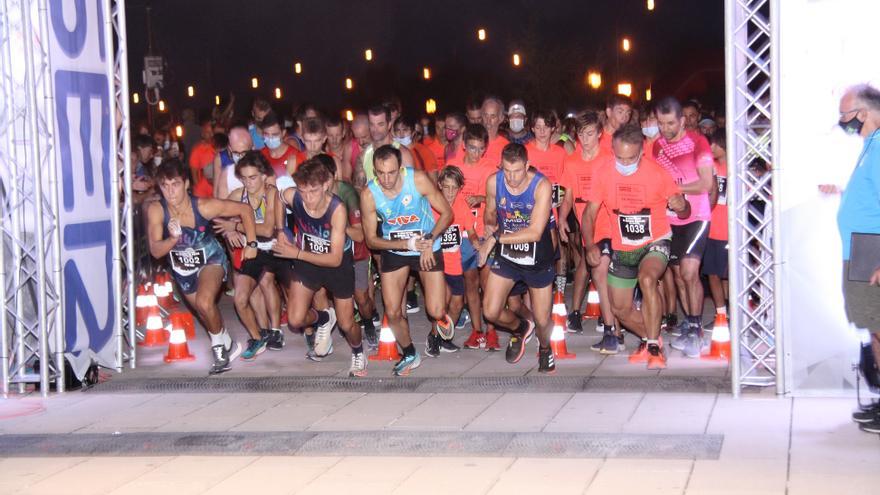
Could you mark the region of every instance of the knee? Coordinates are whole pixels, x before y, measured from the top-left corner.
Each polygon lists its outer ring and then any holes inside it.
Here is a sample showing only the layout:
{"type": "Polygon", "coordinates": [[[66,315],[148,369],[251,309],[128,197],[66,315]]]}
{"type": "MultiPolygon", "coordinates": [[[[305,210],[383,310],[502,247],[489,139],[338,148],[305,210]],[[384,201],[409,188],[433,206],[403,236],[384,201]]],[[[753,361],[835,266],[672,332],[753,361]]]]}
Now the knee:
{"type": "Polygon", "coordinates": [[[309,326],[309,323],[306,322],[309,309],[301,310],[292,306],[288,308],[288,325],[293,328],[303,328],[309,326]]]}
{"type": "Polygon", "coordinates": [[[399,305],[393,306],[385,306],[385,316],[391,321],[399,321],[403,316],[401,307],[399,305]]]}
{"type": "Polygon", "coordinates": [[[240,311],[246,309],[249,305],[250,297],[243,292],[245,291],[236,291],[233,299],[236,310],[240,311]]]}
{"type": "Polygon", "coordinates": [[[200,314],[205,315],[210,313],[217,308],[216,307],[214,302],[214,298],[204,295],[197,295],[195,303],[197,310],[200,314]]]}
{"type": "Polygon", "coordinates": [[[496,307],[488,306],[484,304],[482,308],[482,314],[485,319],[489,321],[496,322],[501,312],[500,307],[496,307]]]}
{"type": "Polygon", "coordinates": [[[644,274],[640,274],[638,278],[639,286],[643,293],[655,290],[657,283],[657,278],[652,275],[644,274]]]}

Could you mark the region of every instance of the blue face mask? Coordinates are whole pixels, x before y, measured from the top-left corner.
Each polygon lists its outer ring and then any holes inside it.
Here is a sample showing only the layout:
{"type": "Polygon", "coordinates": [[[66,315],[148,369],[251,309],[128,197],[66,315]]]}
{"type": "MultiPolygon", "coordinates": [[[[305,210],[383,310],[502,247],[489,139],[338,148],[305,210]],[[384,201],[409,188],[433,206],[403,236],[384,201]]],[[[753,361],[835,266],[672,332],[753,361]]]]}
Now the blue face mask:
{"type": "Polygon", "coordinates": [[[659,134],[659,127],[655,125],[655,126],[642,127],[643,136],[644,135],[648,138],[653,138],[657,135],[659,134]]]}
{"type": "Polygon", "coordinates": [[[282,141],[280,136],[265,136],[264,141],[265,145],[270,149],[275,149],[280,147],[282,141]]]}
{"type": "Polygon", "coordinates": [[[615,166],[618,172],[625,176],[629,176],[633,174],[637,171],[639,163],[641,156],[633,164],[627,165],[622,165],[619,161],[615,161],[615,166]]]}
{"type": "Polygon", "coordinates": [[[396,141],[402,145],[408,147],[411,145],[412,141],[412,136],[406,136],[404,137],[396,138],[396,141]]]}

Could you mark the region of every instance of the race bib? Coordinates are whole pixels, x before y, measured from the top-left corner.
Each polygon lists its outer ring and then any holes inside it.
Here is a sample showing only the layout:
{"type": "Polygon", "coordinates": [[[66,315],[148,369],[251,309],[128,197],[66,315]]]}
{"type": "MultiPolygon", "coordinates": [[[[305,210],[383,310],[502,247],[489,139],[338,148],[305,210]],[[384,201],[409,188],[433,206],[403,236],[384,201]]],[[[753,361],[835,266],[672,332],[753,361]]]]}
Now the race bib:
{"type": "MultiPolygon", "coordinates": [[[[500,252],[501,256],[509,261],[520,265],[529,266],[535,266],[536,242],[531,243],[511,244],[502,244],[500,252]]],[[[511,232],[505,231],[506,234],[511,232]]]]}
{"type": "Polygon", "coordinates": [[[187,276],[195,273],[198,269],[206,264],[206,254],[204,248],[196,249],[190,248],[181,251],[175,250],[169,251],[172,268],[174,271],[183,276],[187,276]]]}
{"type": "Polygon", "coordinates": [[[619,222],[619,226],[622,244],[633,246],[639,246],[652,239],[651,226],[651,217],[649,209],[642,209],[639,213],[629,214],[624,214],[618,213],[619,222]]]}
{"type": "Polygon", "coordinates": [[[726,199],[727,187],[727,177],[716,176],[718,189],[718,193],[717,204],[722,205],[726,205],[727,203],[726,199]]]}
{"type": "Polygon", "coordinates": [[[444,250],[449,250],[454,249],[460,246],[462,242],[462,236],[460,226],[456,224],[449,227],[443,234],[441,238],[441,248],[444,250]]]}
{"type": "Polygon", "coordinates": [[[330,251],[330,240],[309,234],[302,234],[302,250],[316,254],[328,254],[330,251]]]}
{"type": "Polygon", "coordinates": [[[564,188],[558,184],[554,183],[552,187],[552,201],[553,207],[558,207],[561,203],[562,199],[564,198],[565,192],[564,188]]]}
{"type": "Polygon", "coordinates": [[[406,240],[414,237],[418,237],[422,235],[422,231],[419,229],[415,229],[413,230],[401,230],[391,231],[389,234],[390,240],[406,240]]]}

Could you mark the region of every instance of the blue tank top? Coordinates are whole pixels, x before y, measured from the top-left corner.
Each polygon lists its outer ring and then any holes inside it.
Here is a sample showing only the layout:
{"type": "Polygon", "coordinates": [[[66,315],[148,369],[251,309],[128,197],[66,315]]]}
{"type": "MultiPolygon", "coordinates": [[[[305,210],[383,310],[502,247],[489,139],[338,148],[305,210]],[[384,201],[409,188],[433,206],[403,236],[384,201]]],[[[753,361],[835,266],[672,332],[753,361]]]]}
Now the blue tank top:
{"type": "MultiPolygon", "coordinates": [[[[387,240],[399,240],[430,233],[436,225],[429,200],[418,192],[414,179],[414,169],[406,166],[401,172],[403,183],[400,193],[395,197],[389,199],[382,190],[376,179],[371,180],[368,185],[374,199],[383,237],[387,240]]],[[[392,251],[392,253],[404,256],[420,256],[418,251],[392,251]]],[[[433,248],[434,252],[440,250],[441,235],[434,240],[433,248]]]]}
{"type": "MultiPolygon", "coordinates": [[[[296,233],[296,242],[298,247],[305,251],[317,254],[330,254],[332,216],[337,208],[344,205],[336,195],[331,195],[330,201],[324,214],[319,218],[314,218],[307,213],[300,193],[296,191],[291,208],[295,219],[296,233]]],[[[354,248],[351,240],[346,234],[344,247],[344,251],[350,251],[354,248]]]]}
{"type": "MultiPolygon", "coordinates": [[[[508,190],[505,183],[503,173],[495,173],[496,179],[496,206],[497,224],[504,233],[516,232],[529,226],[531,219],[531,215],[535,205],[535,191],[539,183],[545,176],[537,171],[526,190],[519,194],[515,195],[508,190]]],[[[496,260],[525,269],[545,269],[553,262],[554,252],[551,234],[551,227],[549,218],[540,239],[536,242],[517,244],[500,244],[496,246],[496,260]]]]}
{"type": "Polygon", "coordinates": [[[230,153],[228,149],[225,149],[221,151],[220,150],[219,154],[221,162],[221,170],[235,164],[235,162],[230,153]]]}
{"type": "MultiPolygon", "coordinates": [[[[197,198],[190,196],[190,199],[196,225],[192,228],[181,225],[181,234],[178,238],[176,243],[169,253],[172,270],[177,274],[184,277],[195,274],[204,266],[210,264],[217,264],[226,265],[226,256],[222,247],[215,237],[209,220],[205,219],[199,212],[197,198]]],[[[170,219],[170,215],[166,200],[162,197],[159,202],[162,206],[164,215],[163,224],[163,233],[166,239],[169,235],[167,225],[170,219]]]]}

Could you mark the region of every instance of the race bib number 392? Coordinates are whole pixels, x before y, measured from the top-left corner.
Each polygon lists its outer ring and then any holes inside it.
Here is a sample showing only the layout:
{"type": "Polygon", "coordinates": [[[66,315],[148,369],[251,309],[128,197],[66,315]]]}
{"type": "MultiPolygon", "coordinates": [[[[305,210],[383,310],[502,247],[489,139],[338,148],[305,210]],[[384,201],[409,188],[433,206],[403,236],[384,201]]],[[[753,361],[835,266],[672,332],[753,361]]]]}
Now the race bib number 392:
{"type": "Polygon", "coordinates": [[[445,250],[449,249],[453,249],[461,245],[462,239],[460,225],[456,224],[449,227],[443,234],[441,240],[441,248],[445,250]]]}

